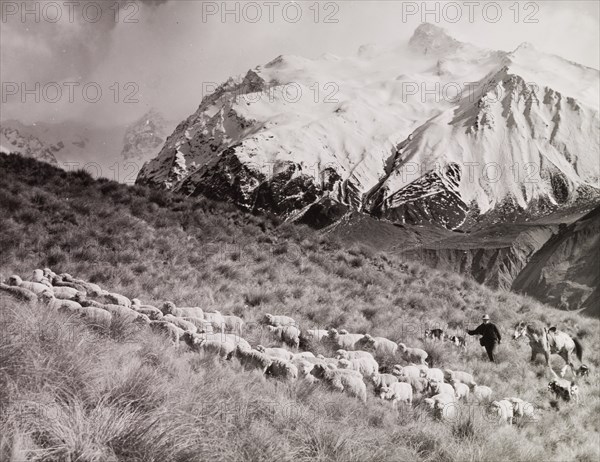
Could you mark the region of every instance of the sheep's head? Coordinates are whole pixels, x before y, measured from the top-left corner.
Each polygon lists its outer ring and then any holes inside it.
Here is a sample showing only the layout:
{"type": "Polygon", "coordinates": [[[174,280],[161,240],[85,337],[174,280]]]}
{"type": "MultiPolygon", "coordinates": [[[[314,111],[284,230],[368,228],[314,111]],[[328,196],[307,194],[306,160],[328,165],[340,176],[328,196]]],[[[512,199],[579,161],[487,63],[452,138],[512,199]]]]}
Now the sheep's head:
{"type": "Polygon", "coordinates": [[[203,338],[197,334],[192,333],[188,331],[185,331],[182,337],[184,341],[188,346],[193,347],[198,347],[202,345],[207,340],[203,338]]]}
{"type": "Polygon", "coordinates": [[[349,369],[351,365],[350,361],[349,361],[346,359],[340,359],[338,362],[338,364],[339,368],[344,369],[349,369]]]}
{"type": "Polygon", "coordinates": [[[273,321],[273,315],[269,313],[264,314],[263,323],[267,324],[271,324],[273,321]]]}
{"type": "Polygon", "coordinates": [[[169,301],[163,304],[162,307],[161,311],[165,314],[171,314],[175,313],[176,308],[175,304],[169,301]]]}
{"type": "Polygon", "coordinates": [[[327,368],[320,364],[316,364],[313,368],[310,373],[312,375],[318,379],[322,379],[325,376],[327,368]]]}
{"type": "Polygon", "coordinates": [[[33,275],[35,280],[39,280],[43,278],[44,276],[43,270],[39,269],[35,269],[33,272],[33,275]]]}
{"type": "Polygon", "coordinates": [[[262,345],[257,345],[255,349],[260,352],[263,353],[267,352],[266,351],[265,347],[262,345]]]}
{"type": "Polygon", "coordinates": [[[403,343],[399,343],[398,345],[399,349],[403,352],[406,352],[407,348],[405,344],[403,343]]]}
{"type": "Polygon", "coordinates": [[[13,275],[9,277],[7,281],[7,284],[11,286],[18,286],[22,283],[22,279],[17,275],[13,275]]]}
{"type": "Polygon", "coordinates": [[[396,376],[402,376],[404,371],[404,370],[403,366],[399,365],[394,365],[393,369],[392,370],[392,374],[396,376]]]}
{"type": "Polygon", "coordinates": [[[141,301],[139,299],[135,298],[131,300],[132,306],[141,306],[141,301]]]}
{"type": "Polygon", "coordinates": [[[435,405],[435,400],[431,398],[425,398],[424,401],[430,409],[434,409],[435,405]]]}
{"type": "Polygon", "coordinates": [[[134,322],[137,322],[141,324],[149,325],[151,321],[151,320],[147,315],[140,313],[138,313],[136,318],[135,318],[134,322]]]}
{"type": "Polygon", "coordinates": [[[38,297],[39,300],[46,303],[49,303],[54,297],[53,293],[50,291],[43,291],[38,297]]]}
{"type": "Polygon", "coordinates": [[[419,373],[419,376],[422,377],[427,377],[427,372],[425,370],[421,369],[419,373]]]}
{"type": "Polygon", "coordinates": [[[339,334],[336,328],[330,328],[328,332],[328,334],[329,338],[335,340],[339,338],[339,334]]]}
{"type": "Polygon", "coordinates": [[[336,351],[336,358],[339,359],[348,359],[348,355],[349,356],[347,351],[342,349],[340,349],[336,351]]]}
{"type": "Polygon", "coordinates": [[[340,329],[339,331],[340,335],[348,335],[348,331],[345,329],[340,329]]]}
{"type": "Polygon", "coordinates": [[[324,360],[325,358],[326,357],[322,354],[320,354],[316,355],[316,358],[319,359],[324,360]]]}
{"type": "Polygon", "coordinates": [[[389,387],[384,385],[385,386],[380,387],[379,391],[379,395],[380,399],[391,399],[392,395],[392,391],[389,387]]]}
{"type": "Polygon", "coordinates": [[[363,340],[364,340],[366,345],[369,346],[374,346],[375,342],[375,340],[370,334],[366,334],[363,336],[363,340]]]}

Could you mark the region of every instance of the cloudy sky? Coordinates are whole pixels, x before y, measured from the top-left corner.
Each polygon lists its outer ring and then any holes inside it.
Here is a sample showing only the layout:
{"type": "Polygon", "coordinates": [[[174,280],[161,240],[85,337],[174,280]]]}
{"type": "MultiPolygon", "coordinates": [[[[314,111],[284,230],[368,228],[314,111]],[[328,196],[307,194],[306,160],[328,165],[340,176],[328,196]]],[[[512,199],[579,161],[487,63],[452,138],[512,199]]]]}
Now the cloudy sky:
{"type": "Polygon", "coordinates": [[[67,5],[62,1],[29,2],[0,0],[2,11],[0,26],[0,79],[2,83],[1,120],[16,118],[26,123],[75,119],[98,124],[127,123],[154,106],[174,120],[180,120],[196,110],[206,87],[269,61],[281,54],[295,54],[315,58],[326,52],[344,56],[355,54],[361,44],[406,42],[419,24],[425,21],[441,26],[457,39],[493,49],[511,50],[527,40],[539,49],[599,69],[600,44],[599,1],[478,2],[471,8],[467,2],[345,1],[280,1],[232,2],[189,0],[150,0],[133,2],[125,0],[80,1],[67,5]]]}

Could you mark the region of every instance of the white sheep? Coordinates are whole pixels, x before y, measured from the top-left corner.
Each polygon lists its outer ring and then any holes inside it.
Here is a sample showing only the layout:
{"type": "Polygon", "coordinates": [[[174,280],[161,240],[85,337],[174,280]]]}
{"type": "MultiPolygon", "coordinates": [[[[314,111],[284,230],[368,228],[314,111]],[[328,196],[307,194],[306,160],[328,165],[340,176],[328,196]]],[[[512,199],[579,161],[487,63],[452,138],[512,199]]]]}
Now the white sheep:
{"type": "Polygon", "coordinates": [[[435,368],[429,368],[424,370],[420,368],[420,376],[425,378],[433,382],[444,382],[444,373],[441,369],[435,368]]]}
{"type": "Polygon", "coordinates": [[[280,379],[285,380],[296,380],[299,374],[297,366],[292,363],[291,361],[277,358],[273,358],[272,362],[268,368],[267,367],[266,375],[271,377],[280,379]]]}
{"type": "Polygon", "coordinates": [[[466,372],[460,371],[455,371],[448,369],[444,369],[444,377],[446,381],[450,382],[453,380],[459,382],[465,383],[470,387],[475,387],[476,383],[472,374],[466,372]]]}
{"type": "Polygon", "coordinates": [[[89,296],[97,297],[106,295],[108,292],[104,291],[99,285],[92,283],[79,279],[74,278],[70,275],[65,273],[61,274],[62,280],[71,283],[76,284],[82,287],[89,296]]]}
{"type": "Polygon", "coordinates": [[[408,347],[403,343],[398,344],[399,350],[403,355],[408,362],[412,362],[418,364],[426,364],[426,360],[429,354],[426,351],[419,348],[412,348],[408,347]]]}
{"type": "Polygon", "coordinates": [[[183,319],[183,318],[176,317],[170,314],[168,314],[163,316],[162,320],[170,322],[182,329],[182,330],[193,333],[197,333],[197,327],[192,323],[183,319]]]}
{"type": "Polygon", "coordinates": [[[80,301],[85,298],[86,294],[76,289],[69,287],[63,286],[54,287],[50,289],[56,298],[64,300],[69,300],[80,301]]]}
{"type": "Polygon", "coordinates": [[[454,387],[447,383],[440,382],[434,381],[428,381],[430,391],[432,396],[440,394],[444,394],[456,396],[454,387]]]}
{"type": "Polygon", "coordinates": [[[470,389],[468,385],[464,383],[460,382],[452,381],[451,384],[454,389],[455,393],[456,396],[458,400],[468,401],[470,392],[470,389]]]}
{"type": "Polygon", "coordinates": [[[28,290],[32,292],[38,296],[52,289],[44,285],[39,283],[27,281],[23,281],[18,275],[13,275],[8,279],[7,284],[10,286],[20,287],[28,290]]]}
{"type": "Polygon", "coordinates": [[[29,290],[22,287],[14,286],[10,286],[0,282],[0,291],[7,294],[20,301],[29,303],[33,303],[38,300],[38,296],[33,292],[29,290]]]}
{"type": "Polygon", "coordinates": [[[147,316],[152,320],[160,320],[163,318],[163,314],[158,308],[148,305],[132,305],[132,309],[139,313],[141,313],[147,316]]]}
{"type": "Polygon", "coordinates": [[[304,358],[295,358],[291,360],[298,370],[298,379],[305,381],[310,384],[316,383],[317,379],[309,373],[311,372],[315,365],[316,364],[309,361],[304,358]]]}
{"type": "Polygon", "coordinates": [[[300,331],[297,327],[293,326],[277,326],[277,327],[268,325],[267,327],[270,333],[278,340],[283,342],[289,346],[295,348],[299,348],[300,336],[300,331]]]}
{"type": "Polygon", "coordinates": [[[362,349],[375,351],[376,355],[395,355],[398,349],[398,344],[386,338],[382,337],[373,337],[369,334],[365,334],[355,345],[355,349],[362,349]]]}
{"type": "Polygon", "coordinates": [[[513,415],[514,419],[519,418],[519,420],[525,418],[529,422],[536,421],[535,410],[534,405],[530,403],[519,398],[505,398],[503,399],[513,404],[513,415]]]}
{"type": "Polygon", "coordinates": [[[409,405],[413,404],[412,403],[413,395],[413,391],[411,385],[407,383],[400,382],[391,383],[389,386],[384,385],[380,388],[379,393],[379,398],[385,400],[392,401],[392,405],[394,409],[397,408],[399,402],[403,402],[409,405]]]}
{"type": "Polygon", "coordinates": [[[379,390],[382,386],[389,386],[393,383],[398,382],[398,377],[392,374],[388,374],[386,373],[382,374],[378,372],[371,377],[375,390],[379,390]]]}
{"type": "Polygon", "coordinates": [[[293,355],[292,360],[297,359],[315,358],[315,355],[311,352],[307,351],[305,352],[301,352],[294,354],[293,355]]]}
{"type": "Polygon", "coordinates": [[[110,312],[113,317],[120,317],[127,321],[133,322],[138,320],[142,315],[133,310],[122,305],[109,304],[105,304],[98,307],[110,312]]]}
{"type": "Polygon", "coordinates": [[[321,342],[325,337],[326,339],[328,335],[328,331],[324,329],[309,329],[302,332],[302,340],[307,341],[321,342]]]}
{"type": "Polygon", "coordinates": [[[293,359],[294,355],[293,353],[289,351],[284,348],[274,347],[267,348],[262,345],[257,345],[256,350],[265,354],[271,357],[280,359],[289,360],[293,359]]]}
{"type": "Polygon", "coordinates": [[[130,308],[132,304],[130,299],[120,294],[114,293],[109,293],[104,296],[104,298],[107,302],[107,304],[118,305],[130,308]]]}
{"type": "Polygon", "coordinates": [[[196,307],[179,307],[180,312],[179,316],[184,317],[192,317],[200,319],[204,319],[204,312],[202,308],[196,307]]]}
{"type": "Polygon", "coordinates": [[[186,332],[181,329],[173,324],[169,322],[160,320],[162,321],[150,321],[149,326],[153,331],[166,336],[176,347],[180,345],[180,340],[184,339],[186,332]]]}
{"type": "Polygon", "coordinates": [[[231,315],[223,315],[223,319],[224,321],[223,326],[223,330],[227,332],[234,332],[242,335],[243,330],[244,322],[240,317],[231,315]]]}
{"type": "Polygon", "coordinates": [[[493,393],[491,388],[487,386],[483,386],[475,385],[471,394],[474,400],[480,403],[488,403],[492,401],[492,395],[493,393]]]}
{"type": "Polygon", "coordinates": [[[108,326],[112,320],[112,315],[105,310],[99,308],[93,307],[80,307],[80,315],[84,318],[95,323],[108,326]]]}
{"type": "Polygon", "coordinates": [[[204,320],[212,325],[213,330],[216,331],[223,332],[225,328],[225,320],[223,316],[220,311],[208,312],[204,311],[204,320]]]}
{"type": "Polygon", "coordinates": [[[332,343],[337,349],[352,350],[358,349],[355,346],[358,341],[363,338],[364,334],[351,334],[344,330],[339,331],[335,328],[331,328],[328,332],[328,341],[332,343]]]}
{"type": "Polygon", "coordinates": [[[513,424],[514,410],[513,404],[507,400],[501,400],[499,401],[493,401],[489,406],[488,411],[493,415],[498,416],[500,422],[505,422],[509,425],[513,424]]]}
{"type": "Polygon", "coordinates": [[[31,281],[32,282],[34,282],[42,284],[48,287],[52,287],[52,285],[50,281],[44,274],[43,270],[39,269],[37,269],[33,271],[33,275],[31,281]]]}
{"type": "Polygon", "coordinates": [[[457,416],[459,411],[454,393],[450,394],[438,394],[424,400],[424,402],[433,412],[435,417],[444,420],[453,421],[457,416]]]}
{"type": "Polygon", "coordinates": [[[176,306],[173,302],[167,301],[168,302],[164,302],[160,309],[163,314],[163,315],[170,314],[178,317],[183,315],[182,311],[178,308],[176,306]]]}
{"type": "Polygon", "coordinates": [[[228,359],[232,357],[238,346],[236,343],[227,338],[221,339],[209,339],[205,338],[200,334],[193,334],[189,332],[186,332],[182,335],[184,340],[193,351],[203,351],[218,355],[223,358],[228,359]]]}
{"type": "Polygon", "coordinates": [[[318,364],[310,371],[312,375],[333,390],[345,393],[350,396],[358,398],[365,403],[367,399],[367,393],[366,386],[360,373],[356,371],[345,369],[332,369],[323,364],[318,364]]]}
{"type": "Polygon", "coordinates": [[[51,291],[48,291],[39,296],[40,300],[47,304],[49,308],[56,311],[60,311],[70,313],[74,313],[79,314],[80,310],[81,312],[82,305],[76,301],[59,299],[54,296],[51,291]]]}
{"type": "Polygon", "coordinates": [[[374,358],[372,354],[368,352],[360,350],[349,351],[342,349],[338,349],[336,352],[336,358],[339,359],[347,359],[347,360],[359,358],[368,358],[374,360],[374,358]]]}
{"type": "Polygon", "coordinates": [[[392,374],[400,377],[401,376],[416,378],[421,378],[421,370],[417,367],[413,365],[402,366],[400,365],[394,365],[392,372],[392,374]]]}
{"type": "Polygon", "coordinates": [[[238,359],[244,370],[260,370],[264,375],[273,361],[269,356],[257,350],[248,349],[239,345],[235,348],[234,357],[238,359]]]}
{"type": "Polygon", "coordinates": [[[425,378],[419,377],[417,378],[413,377],[399,376],[398,379],[399,382],[404,382],[410,384],[413,390],[414,396],[419,396],[425,394],[429,386],[429,382],[425,378]]]}
{"type": "Polygon", "coordinates": [[[211,322],[207,321],[202,318],[188,317],[182,317],[183,320],[190,322],[196,326],[198,334],[199,333],[213,334],[215,331],[211,322]]]}
{"type": "Polygon", "coordinates": [[[294,319],[288,316],[280,315],[274,315],[267,313],[264,317],[265,324],[277,327],[278,326],[299,326],[294,319]]]}
{"type": "Polygon", "coordinates": [[[369,378],[378,373],[379,367],[378,363],[372,358],[363,357],[361,358],[357,358],[346,360],[347,359],[342,359],[338,361],[338,367],[345,369],[351,369],[360,372],[362,376],[369,378]]]}

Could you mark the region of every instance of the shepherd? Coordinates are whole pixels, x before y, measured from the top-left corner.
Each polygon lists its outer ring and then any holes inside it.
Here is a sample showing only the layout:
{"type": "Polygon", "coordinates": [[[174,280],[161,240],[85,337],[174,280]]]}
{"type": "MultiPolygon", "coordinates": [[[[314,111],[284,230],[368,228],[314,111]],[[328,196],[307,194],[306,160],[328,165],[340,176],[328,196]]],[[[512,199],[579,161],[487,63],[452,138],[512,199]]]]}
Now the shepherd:
{"type": "Polygon", "coordinates": [[[491,323],[489,315],[485,314],[482,319],[483,323],[473,330],[469,330],[466,332],[470,335],[481,335],[480,344],[485,347],[486,351],[491,362],[496,362],[494,355],[495,355],[497,349],[497,345],[501,343],[501,335],[499,330],[495,324],[491,323]]]}

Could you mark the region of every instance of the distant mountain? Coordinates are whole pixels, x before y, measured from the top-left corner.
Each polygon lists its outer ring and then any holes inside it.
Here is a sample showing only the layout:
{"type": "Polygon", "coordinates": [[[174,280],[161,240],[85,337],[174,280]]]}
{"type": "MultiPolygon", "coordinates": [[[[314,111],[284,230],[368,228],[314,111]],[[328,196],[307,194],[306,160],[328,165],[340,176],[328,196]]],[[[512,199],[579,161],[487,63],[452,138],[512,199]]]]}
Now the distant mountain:
{"type": "Polygon", "coordinates": [[[62,149],[63,145],[59,143],[55,145],[50,145],[31,135],[24,135],[17,129],[4,126],[0,126],[0,152],[7,154],[13,153],[17,153],[25,157],[29,157],[41,161],[45,162],[58,167],[58,162],[55,156],[56,153],[62,149]]]}
{"type": "Polygon", "coordinates": [[[154,109],[152,109],[127,128],[123,140],[123,149],[121,154],[124,160],[146,161],[151,159],[157,155],[164,144],[168,135],[174,128],[176,124],[166,120],[161,113],[154,109]]]}
{"type": "Polygon", "coordinates": [[[197,111],[176,128],[157,157],[141,168],[137,183],[232,201],[250,210],[268,210],[291,220],[317,206],[324,213],[334,203],[399,224],[434,224],[450,229],[465,229],[510,220],[529,220],[574,206],[591,204],[599,199],[600,118],[598,112],[599,71],[539,51],[526,43],[511,52],[485,50],[449,37],[443,29],[426,23],[417,29],[408,44],[388,48],[362,47],[357,57],[344,58],[328,55],[312,60],[294,56],[281,56],[221,85],[213,94],[204,98],[197,111]]]}

